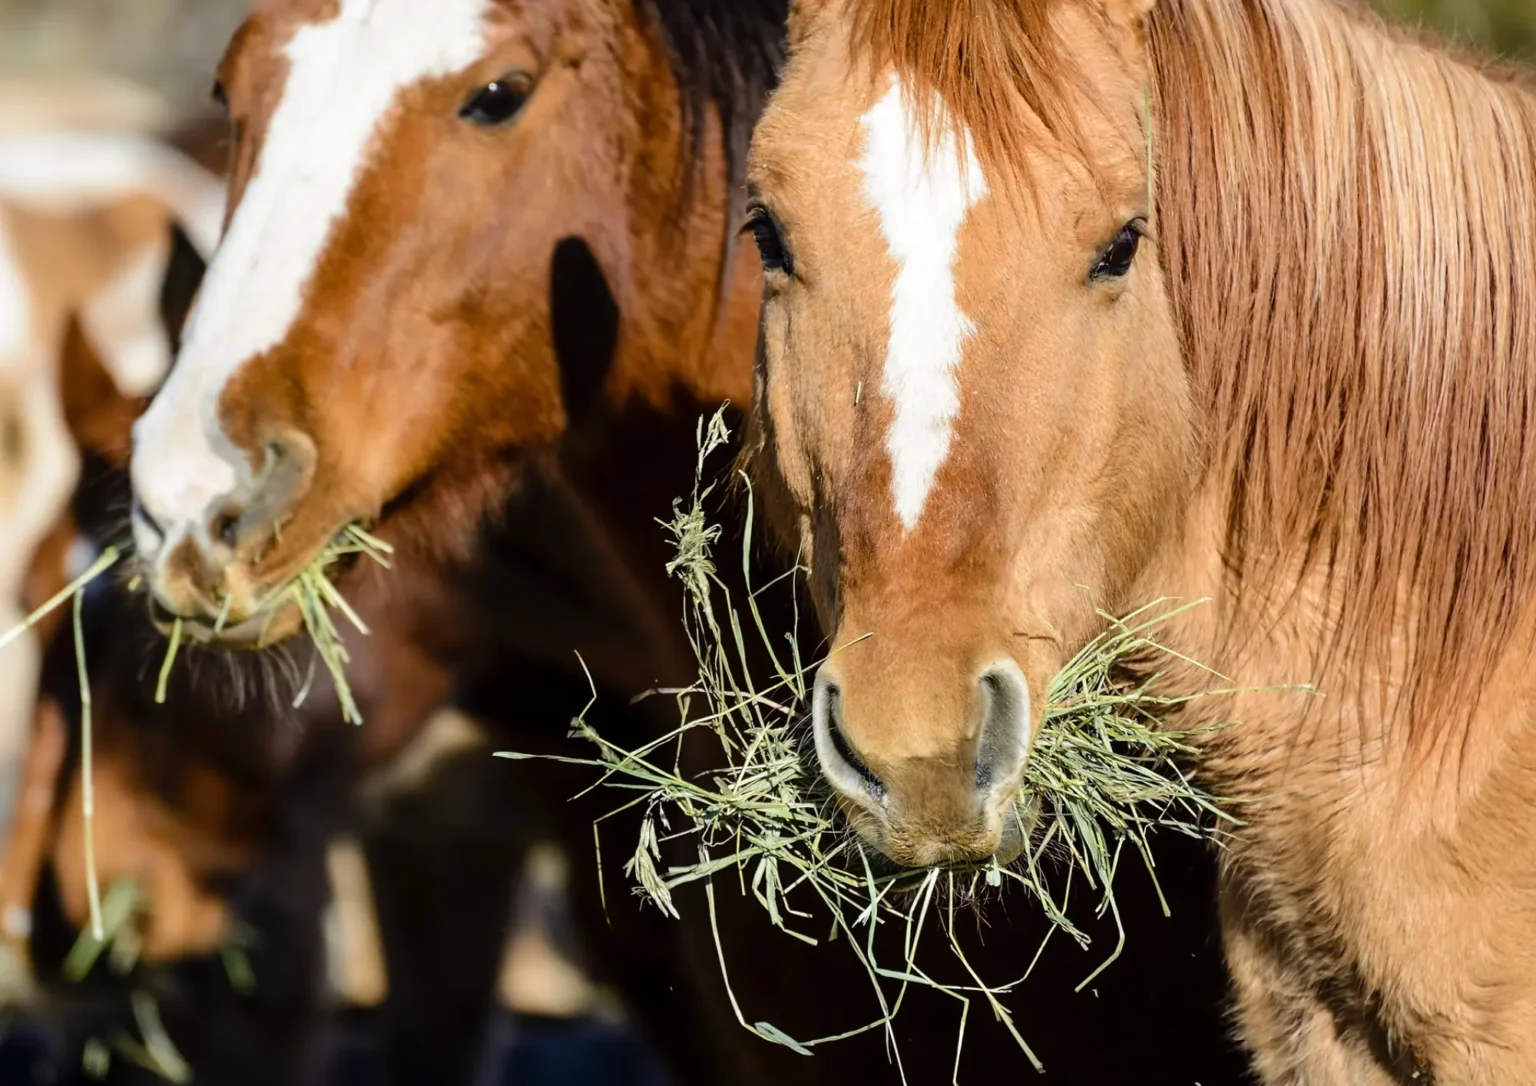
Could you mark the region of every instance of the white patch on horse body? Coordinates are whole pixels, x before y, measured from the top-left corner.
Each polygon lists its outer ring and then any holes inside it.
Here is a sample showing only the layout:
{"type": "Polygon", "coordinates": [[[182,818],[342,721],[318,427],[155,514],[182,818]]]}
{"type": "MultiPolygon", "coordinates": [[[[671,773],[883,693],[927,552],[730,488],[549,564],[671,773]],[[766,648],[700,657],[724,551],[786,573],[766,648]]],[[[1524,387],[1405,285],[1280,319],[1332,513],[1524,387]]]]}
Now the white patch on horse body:
{"type": "Polygon", "coordinates": [[[33,308],[32,294],[19,261],[13,251],[3,214],[0,214],[0,377],[18,370],[36,361],[30,357],[34,349],[33,308]]]}
{"type": "MultiPolygon", "coordinates": [[[[0,649],[0,835],[7,841],[22,779],[23,763],[37,698],[41,661],[41,646],[35,632],[28,632],[0,649]]],[[[21,609],[7,600],[0,600],[0,631],[11,630],[24,619],[21,609]]]]}
{"type": "MultiPolygon", "coordinates": [[[[12,460],[10,448],[0,447],[0,636],[13,629],[23,621],[22,597],[26,573],[37,546],[64,509],[78,471],[78,457],[68,434],[56,389],[56,375],[37,339],[34,298],[0,207],[0,440],[8,445],[13,435],[20,437],[19,456],[12,460]]],[[[42,649],[36,634],[30,630],[0,649],[0,841],[7,840],[37,693],[42,649]]]]}
{"type": "Polygon", "coordinates": [[[0,138],[0,197],[32,209],[62,215],[110,204],[138,191],[163,202],[187,232],[189,240],[206,256],[217,246],[224,213],[225,185],[188,158],[161,144],[135,135],[112,133],[48,132],[0,138]]]}
{"type": "Polygon", "coordinates": [[[889,92],[862,117],[867,143],[859,165],[865,176],[865,195],[879,216],[883,236],[899,267],[892,294],[889,339],[881,389],[893,405],[893,420],[886,440],[892,467],[892,487],[897,515],[908,532],[917,524],[940,467],[947,458],[960,405],[956,374],[964,342],[975,329],[957,303],[953,267],[958,233],[969,212],[987,193],[987,184],[968,137],[947,129],[929,154],[918,132],[901,83],[894,82],[889,92]]]}
{"type": "MultiPolygon", "coordinates": [[[[11,250],[4,221],[0,216],[0,426],[16,425],[19,438],[18,456],[11,462],[0,448],[0,608],[19,607],[24,578],[36,548],[61,515],[78,476],[79,457],[68,430],[58,392],[56,367],[35,341],[31,294],[22,271],[11,250]]],[[[0,689],[12,686],[3,661],[6,650],[0,648],[0,689]]],[[[0,625],[0,634],[11,628],[0,625]]]]}
{"type": "Polygon", "coordinates": [[[131,256],[125,267],[81,307],[79,315],[82,330],[123,395],[142,396],[152,392],[164,379],[171,362],[171,344],[160,314],[160,293],[171,254],[169,237],[161,236],[131,256]]]}
{"type": "MultiPolygon", "coordinates": [[[[463,71],[482,57],[492,0],[344,0],[336,18],[299,29],[285,50],[290,65],[282,97],[270,119],[263,147],[188,321],[182,352],[166,386],[136,428],[132,476],[138,498],[150,515],[172,534],[192,531],[211,503],[233,490],[249,467],[220,431],[219,400],[228,381],[245,363],[283,342],[299,316],[309,284],[369,162],[376,134],[406,87],[463,71]]],[[[139,544],[151,555],[161,541],[139,523],[139,544]]]]}

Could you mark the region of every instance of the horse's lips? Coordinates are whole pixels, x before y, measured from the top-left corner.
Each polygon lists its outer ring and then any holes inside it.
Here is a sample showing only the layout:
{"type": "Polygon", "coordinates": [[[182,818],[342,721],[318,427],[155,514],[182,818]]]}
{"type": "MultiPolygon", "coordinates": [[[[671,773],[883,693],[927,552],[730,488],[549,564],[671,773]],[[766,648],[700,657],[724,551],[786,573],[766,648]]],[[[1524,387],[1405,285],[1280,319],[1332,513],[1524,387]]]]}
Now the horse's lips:
{"type": "MultiPolygon", "coordinates": [[[[269,611],[220,627],[201,619],[181,619],[181,638],[204,647],[251,651],[259,651],[281,642],[296,633],[302,625],[302,617],[294,604],[285,604],[269,611]]],[[[173,636],[175,620],[168,622],[158,615],[154,620],[155,627],[166,637],[173,636]]]]}
{"type": "Polygon", "coordinates": [[[1036,806],[1027,826],[1024,822],[1024,814],[1015,805],[1005,816],[1000,839],[992,860],[999,866],[1005,866],[1018,858],[1023,852],[1030,832],[1038,816],[1038,806],[1036,806]]]}

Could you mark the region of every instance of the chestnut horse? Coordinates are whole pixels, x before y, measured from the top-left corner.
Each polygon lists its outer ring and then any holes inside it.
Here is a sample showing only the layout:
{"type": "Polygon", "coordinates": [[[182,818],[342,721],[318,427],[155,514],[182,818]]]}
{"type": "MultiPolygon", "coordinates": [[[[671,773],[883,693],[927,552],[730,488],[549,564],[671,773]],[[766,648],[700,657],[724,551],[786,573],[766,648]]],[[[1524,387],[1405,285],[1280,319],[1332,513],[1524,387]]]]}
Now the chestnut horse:
{"type": "MultiPolygon", "coordinates": [[[[1243,722],[1205,737],[1200,766],[1211,789],[1240,801],[1245,824],[1223,853],[1222,920],[1241,1034],[1267,1083],[1536,1082],[1536,806],[1536,704],[1529,663],[1536,631],[1535,464],[1530,437],[1536,380],[1536,100],[1518,78],[1487,70],[1332,0],[956,0],[801,0],[792,16],[792,59],[752,149],[753,222],[766,272],[757,469],[782,529],[812,557],[817,607],[839,644],[870,635],[819,672],[814,729],[823,770],[868,840],[901,862],[981,858],[1012,847],[1001,828],[1055,669],[1102,625],[1091,604],[1119,612],[1164,596],[1214,599],[1170,627],[1170,644],[1244,686],[1311,681],[1326,695],[1245,693],[1213,700],[1177,723],[1243,722]]],[[[1165,681],[1174,695],[1210,685],[1192,668],[1165,681]]]]}
{"type": "MultiPolygon", "coordinates": [[[[387,593],[403,578],[433,575],[464,589],[461,605],[427,634],[456,667],[464,707],[495,724],[504,746],[570,752],[567,721],[589,694],[572,650],[580,650],[604,695],[593,714],[617,741],[654,737],[677,724],[666,698],[626,707],[644,689],[690,682],[697,670],[679,622],[679,588],[665,577],[666,539],[655,523],[690,482],[699,414],[750,396],[761,272],[739,232],[743,147],[776,70],[784,12],[777,0],[577,0],[547,5],[465,0],[424,8],[413,0],[269,1],[237,33],[219,78],[236,130],[231,220],[195,307],[172,378],[136,429],[133,463],[139,560],[162,627],[178,618],[197,641],[248,648],[295,632],[297,615],[263,616],[263,606],[341,530],[359,519],[396,547],[396,571],[343,570],[344,590],[387,593]]],[[[583,929],[597,960],[688,1084],[895,1079],[879,1031],[806,1059],[741,1031],[723,991],[701,890],[686,891],[690,921],[679,925],[620,897],[610,872],[607,909],[590,870],[577,884],[583,929]]],[[[1079,1001],[1042,998],[1025,1028],[1054,1067],[1114,1078],[1132,1068],[1229,1081],[1212,1024],[1214,999],[1198,910],[1173,931],[1138,943],[1142,966],[1079,1001]],[[1147,975],[1182,977],[1165,1001],[1173,1025],[1136,1012],[1147,975]],[[1102,1021],[1138,1040],[1114,1047],[1083,1043],[1102,1021]],[[1182,1041],[1159,1059],[1146,1051],[1175,1028],[1182,1041]]],[[[765,920],[733,895],[719,907],[738,996],[801,1037],[873,1018],[867,979],[844,950],[764,945],[765,920]]],[[[615,804],[603,795],[566,803],[589,779],[544,767],[516,778],[517,791],[549,799],[541,824],[575,856],[590,855],[593,817],[615,804]]],[[[952,1074],[955,1018],[943,997],[917,992],[899,1038],[918,1082],[952,1074]]],[[[965,1046],[967,1077],[1022,1059],[1002,1029],[974,1025],[965,1046]]],[[[1087,971],[1075,958],[1034,982],[1060,992],[1087,971]]],[[[997,968],[1027,969],[1033,946],[986,949],[997,968]]],[[[395,1067],[403,1080],[431,1081],[432,1068],[395,1067]]]]}

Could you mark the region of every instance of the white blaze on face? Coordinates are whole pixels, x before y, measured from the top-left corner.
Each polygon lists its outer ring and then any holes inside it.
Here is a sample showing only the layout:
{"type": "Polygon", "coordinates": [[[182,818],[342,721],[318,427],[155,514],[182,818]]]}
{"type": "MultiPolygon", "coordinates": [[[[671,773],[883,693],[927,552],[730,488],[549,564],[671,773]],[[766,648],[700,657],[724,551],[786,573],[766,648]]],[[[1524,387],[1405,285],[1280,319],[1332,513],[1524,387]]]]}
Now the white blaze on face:
{"type": "MultiPolygon", "coordinates": [[[[289,66],[280,101],[270,119],[259,157],[190,316],[181,353],[170,380],[136,428],[132,472],[136,495],[148,513],[173,536],[192,531],[212,502],[233,490],[247,466],[221,433],[217,412],[222,390],[242,365],[283,342],[300,312],[309,283],[368,163],[376,135],[406,87],[463,71],[482,57],[492,0],[345,0],[333,20],[301,28],[284,50],[289,66]]],[[[141,552],[152,556],[163,540],[147,537],[147,525],[136,524],[141,552]]]]}
{"type": "Polygon", "coordinates": [[[878,213],[882,233],[899,269],[893,290],[882,392],[893,404],[893,420],[887,438],[896,513],[908,532],[917,525],[938,471],[948,456],[959,400],[956,372],[965,341],[975,328],[957,304],[953,269],[958,233],[970,210],[988,193],[985,178],[968,139],[947,128],[930,153],[916,128],[905,90],[898,80],[861,120],[867,142],[859,165],[865,177],[864,194],[878,213]]]}

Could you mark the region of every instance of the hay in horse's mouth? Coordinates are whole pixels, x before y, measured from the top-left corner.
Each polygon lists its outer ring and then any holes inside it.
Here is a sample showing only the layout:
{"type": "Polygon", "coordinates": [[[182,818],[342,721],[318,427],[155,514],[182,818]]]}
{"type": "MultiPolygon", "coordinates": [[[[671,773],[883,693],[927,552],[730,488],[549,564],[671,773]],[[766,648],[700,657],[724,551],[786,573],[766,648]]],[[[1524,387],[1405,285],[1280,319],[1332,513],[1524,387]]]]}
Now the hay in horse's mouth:
{"type": "MultiPolygon", "coordinates": [[[[266,594],[250,616],[235,625],[191,623],[172,615],[168,629],[158,616],[156,621],[168,638],[167,652],[161,668],[155,699],[164,703],[168,678],[184,634],[201,643],[256,650],[264,649],[304,630],[309,636],[319,662],[325,666],[333,681],[345,721],[361,725],[362,718],[346,677],[346,667],[350,660],[334,616],[338,611],[351,626],[366,637],[371,631],[334,584],[334,578],[365,557],[388,570],[394,549],[358,524],[350,524],[335,535],[293,578],[266,594]]],[[[306,700],[311,684],[306,680],[293,703],[296,709],[306,700]]]]}
{"type": "MultiPolygon", "coordinates": [[[[280,608],[295,607],[315,646],[317,657],[331,673],[345,721],[363,723],[344,673],[348,658],[331,611],[336,609],[364,635],[370,631],[329,579],[334,571],[365,556],[388,569],[393,549],[356,524],[345,527],[286,587],[270,596],[268,619],[275,622],[280,608]]],[[[116,567],[123,555],[116,547],[108,546],[85,572],[9,631],[0,631],[0,648],[21,637],[51,613],[67,604],[73,604],[73,629],[81,706],[81,769],[83,784],[85,861],[90,918],[89,933],[98,944],[104,940],[103,906],[98,884],[94,852],[91,699],[91,683],[84,652],[83,605],[85,590],[116,567]]],[[[157,701],[163,702],[183,631],[183,621],[173,617],[166,656],[161,668],[156,693],[157,701]]],[[[295,702],[295,708],[307,697],[309,685],[306,681],[295,702]]],[[[137,574],[129,583],[130,590],[138,579],[137,574]]]]}
{"type": "MultiPolygon", "coordinates": [[[[1099,913],[1112,912],[1119,928],[1112,881],[1127,844],[1141,855],[1156,885],[1148,837],[1158,828],[1209,839],[1237,820],[1180,768],[1192,735],[1159,727],[1159,720],[1192,701],[1227,690],[1170,699],[1151,692],[1155,679],[1130,687],[1118,675],[1123,661],[1165,653],[1154,639],[1157,627],[1196,605],[1158,601],[1122,619],[1101,613],[1106,629],[1057,674],[1013,810],[1025,843],[1018,861],[902,869],[867,847],[845,826],[803,736],[810,672],[790,636],[788,660],[771,639],[757,605],[757,596],[792,577],[752,589],[740,614],[712,564],[711,549],[722,533],[704,515],[706,459],[729,439],[720,414],[699,429],[699,455],[692,497],[678,502],[670,525],[676,557],[668,567],[686,586],[685,626],[699,660],[699,681],[677,694],[684,720],[676,730],[632,751],[610,743],[579,715],[572,733],[596,745],[596,757],[555,759],[593,767],[626,797],[618,812],[639,806],[644,812],[638,846],[624,868],[641,893],[671,917],[680,916],[671,891],[688,883],[703,882],[714,927],[714,876],[723,874],[755,896],[774,926],[795,939],[815,946],[804,901],[819,901],[831,917],[833,937],[849,946],[867,972],[882,1014],[859,1029],[801,1043],[766,1022],[749,1023],[730,994],[739,1024],[759,1036],[809,1055],[810,1047],[880,1028],[897,1045],[892,1023],[908,986],[929,986],[967,1004],[982,998],[1037,1069],[1042,1069],[1000,998],[1026,977],[989,985],[965,957],[944,901],[970,901],[1010,883],[1025,887],[1051,922],[1086,948],[1089,937],[1072,923],[1046,883],[1042,861],[1048,854],[1062,859],[1100,894],[1099,913]],[[960,986],[939,982],[915,964],[917,934],[936,916],[972,983],[960,986]],[[683,738],[703,728],[726,762],[701,778],[680,768],[683,738]],[[906,928],[907,961],[889,967],[875,960],[874,924],[893,920],[906,928]],[[758,683],[745,647],[745,631],[754,627],[777,675],[758,683]],[[698,844],[697,862],[662,868],[662,842],[690,838],[698,844]],[[690,702],[705,704],[706,714],[690,713],[690,702]]],[[[1125,932],[1120,927],[1120,945],[1079,987],[1086,986],[1119,955],[1125,932]]],[[[717,928],[714,935],[729,993],[729,973],[717,928]]],[[[753,516],[749,483],[746,534],[750,543],[753,516]]]]}

